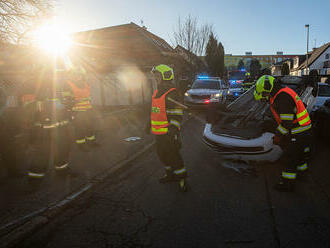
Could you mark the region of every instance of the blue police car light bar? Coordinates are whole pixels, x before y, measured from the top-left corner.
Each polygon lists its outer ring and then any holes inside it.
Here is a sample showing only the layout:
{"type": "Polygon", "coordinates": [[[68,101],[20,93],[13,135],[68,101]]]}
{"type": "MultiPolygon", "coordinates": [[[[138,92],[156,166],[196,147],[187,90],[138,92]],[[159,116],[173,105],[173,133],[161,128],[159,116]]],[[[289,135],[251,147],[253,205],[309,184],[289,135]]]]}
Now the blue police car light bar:
{"type": "Polygon", "coordinates": [[[198,79],[209,79],[209,76],[198,76],[198,79]]]}

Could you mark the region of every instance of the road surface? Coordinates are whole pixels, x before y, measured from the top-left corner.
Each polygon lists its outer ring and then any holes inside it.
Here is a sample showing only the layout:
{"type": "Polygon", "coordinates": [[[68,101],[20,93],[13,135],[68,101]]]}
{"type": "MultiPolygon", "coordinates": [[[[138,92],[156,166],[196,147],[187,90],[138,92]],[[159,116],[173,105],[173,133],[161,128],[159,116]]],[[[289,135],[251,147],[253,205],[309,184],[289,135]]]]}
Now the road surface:
{"type": "Polygon", "coordinates": [[[19,247],[47,248],[64,247],[167,247],[274,247],[330,247],[330,205],[328,176],[323,174],[329,172],[327,159],[330,147],[323,147],[318,153],[313,174],[303,181],[298,183],[296,193],[281,193],[274,191],[272,187],[279,174],[278,164],[259,165],[247,170],[243,165],[241,170],[230,169],[228,164],[202,143],[201,136],[204,125],[195,119],[189,119],[184,126],[184,145],[182,151],[189,174],[190,191],[186,193],[179,192],[177,183],[163,185],[158,183],[158,178],[162,176],[163,170],[154,150],[152,150],[128,166],[128,169],[110,178],[96,189],[83,197],[56,219],[26,240],[19,247]]]}

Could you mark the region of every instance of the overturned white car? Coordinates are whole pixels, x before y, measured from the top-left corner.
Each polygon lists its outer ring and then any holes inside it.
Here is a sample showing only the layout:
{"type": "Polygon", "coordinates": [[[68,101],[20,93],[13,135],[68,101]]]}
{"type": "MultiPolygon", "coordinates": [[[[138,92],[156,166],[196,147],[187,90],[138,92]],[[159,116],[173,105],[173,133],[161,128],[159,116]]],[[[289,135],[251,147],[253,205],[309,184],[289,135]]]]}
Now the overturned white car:
{"type": "MultiPolygon", "coordinates": [[[[252,88],[222,110],[216,109],[210,111],[208,118],[208,122],[205,127],[203,136],[203,140],[207,145],[227,159],[234,159],[248,161],[276,161],[281,157],[282,151],[280,147],[273,144],[273,138],[274,134],[265,130],[274,130],[269,127],[274,125],[271,112],[268,104],[259,101],[255,101],[253,96],[254,86],[252,88]]],[[[312,82],[308,77],[285,76],[280,78],[284,86],[287,86],[295,90],[299,95],[306,106],[308,111],[311,111],[317,94],[317,83],[312,82]]]]}

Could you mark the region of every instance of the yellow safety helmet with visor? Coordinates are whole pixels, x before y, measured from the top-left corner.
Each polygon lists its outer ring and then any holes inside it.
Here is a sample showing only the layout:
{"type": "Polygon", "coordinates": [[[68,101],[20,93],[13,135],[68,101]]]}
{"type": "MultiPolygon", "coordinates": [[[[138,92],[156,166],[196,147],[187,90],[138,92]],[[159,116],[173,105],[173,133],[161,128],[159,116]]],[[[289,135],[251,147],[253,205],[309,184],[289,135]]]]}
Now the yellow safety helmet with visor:
{"type": "Polygon", "coordinates": [[[166,65],[162,64],[161,64],[152,68],[152,73],[157,73],[157,72],[161,74],[162,80],[167,81],[173,80],[174,78],[174,73],[172,68],[166,65]]]}
{"type": "Polygon", "coordinates": [[[269,93],[273,90],[275,78],[271,76],[267,75],[263,75],[265,76],[262,76],[257,80],[255,88],[254,95],[255,100],[268,100],[269,98],[269,93]]]}

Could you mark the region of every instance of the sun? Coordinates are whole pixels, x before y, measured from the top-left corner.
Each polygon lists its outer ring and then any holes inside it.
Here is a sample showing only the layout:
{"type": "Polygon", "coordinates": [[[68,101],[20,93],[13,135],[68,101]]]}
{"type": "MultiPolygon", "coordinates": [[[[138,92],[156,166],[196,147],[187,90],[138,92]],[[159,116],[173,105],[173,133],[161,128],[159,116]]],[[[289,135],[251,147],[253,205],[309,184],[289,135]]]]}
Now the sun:
{"type": "Polygon", "coordinates": [[[49,24],[38,28],[38,29],[33,32],[33,38],[35,45],[44,51],[50,54],[57,55],[65,55],[69,50],[72,45],[72,40],[69,34],[65,29],[66,28],[53,24],[49,24]]]}

